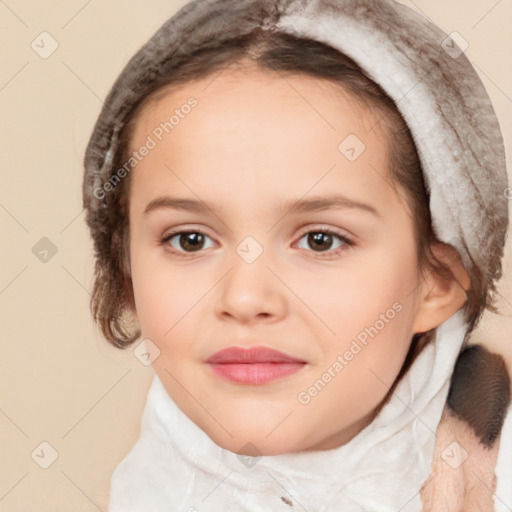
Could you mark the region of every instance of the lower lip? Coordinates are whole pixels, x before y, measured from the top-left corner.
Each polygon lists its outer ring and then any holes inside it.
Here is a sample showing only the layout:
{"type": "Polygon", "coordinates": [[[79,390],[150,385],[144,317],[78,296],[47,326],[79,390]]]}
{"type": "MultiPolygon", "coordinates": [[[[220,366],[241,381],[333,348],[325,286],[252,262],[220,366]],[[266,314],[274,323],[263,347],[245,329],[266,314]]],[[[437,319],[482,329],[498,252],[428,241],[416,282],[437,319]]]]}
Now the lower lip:
{"type": "Polygon", "coordinates": [[[227,364],[209,364],[215,374],[227,380],[241,384],[248,384],[255,385],[264,384],[286,376],[295,373],[305,366],[305,363],[231,363],[227,364]]]}

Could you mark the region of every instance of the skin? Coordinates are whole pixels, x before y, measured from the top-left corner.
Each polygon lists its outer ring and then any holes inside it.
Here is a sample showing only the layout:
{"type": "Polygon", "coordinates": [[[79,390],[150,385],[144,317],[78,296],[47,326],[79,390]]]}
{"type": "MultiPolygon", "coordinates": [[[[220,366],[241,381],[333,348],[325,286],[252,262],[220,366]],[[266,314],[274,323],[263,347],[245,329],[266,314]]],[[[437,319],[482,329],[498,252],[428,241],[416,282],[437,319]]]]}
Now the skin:
{"type": "MultiPolygon", "coordinates": [[[[169,394],[184,413],[218,445],[234,452],[251,454],[244,446],[250,442],[264,455],[335,448],[349,441],[367,424],[401,369],[413,334],[436,327],[462,306],[466,297],[462,287],[430,275],[425,280],[418,266],[413,221],[402,197],[389,184],[386,136],[375,124],[377,117],[334,84],[304,76],[282,78],[250,68],[243,71],[227,70],[215,77],[177,87],[143,109],[131,137],[132,149],[141,147],[155,128],[193,95],[199,103],[133,170],[129,180],[130,264],[136,311],[143,337],[151,340],[162,352],[152,365],[169,394]],[[308,362],[299,372],[264,385],[239,385],[217,377],[203,361],[215,352],[233,345],[271,347],[308,362]],[[361,331],[374,324],[395,302],[402,308],[307,405],[299,403],[297,394],[308,389],[348,348],[361,331]],[[296,213],[282,208],[281,202],[335,193],[376,208],[377,214],[355,207],[329,208],[318,212],[296,213]],[[205,201],[214,210],[200,213],[162,207],[143,213],[148,203],[165,195],[205,201]],[[355,133],[367,148],[355,161],[349,161],[337,148],[346,135],[355,133]],[[255,239],[264,252],[249,265],[235,250],[248,235],[255,239]],[[195,251],[182,236],[161,242],[167,233],[198,229],[207,235],[195,251]],[[352,240],[352,247],[336,236],[318,243],[306,235],[327,228],[352,240]]],[[[460,265],[441,245],[434,250],[464,278],[460,265]]]]}

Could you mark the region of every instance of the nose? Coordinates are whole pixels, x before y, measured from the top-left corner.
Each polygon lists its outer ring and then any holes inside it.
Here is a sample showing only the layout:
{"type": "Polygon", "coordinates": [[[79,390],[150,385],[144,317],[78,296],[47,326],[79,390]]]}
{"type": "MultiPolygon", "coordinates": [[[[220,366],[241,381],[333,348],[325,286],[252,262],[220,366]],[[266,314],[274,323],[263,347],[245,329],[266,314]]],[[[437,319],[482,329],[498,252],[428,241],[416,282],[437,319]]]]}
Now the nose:
{"type": "Polygon", "coordinates": [[[215,305],[215,314],[225,320],[247,324],[263,321],[267,322],[274,322],[280,320],[286,314],[287,304],[285,293],[285,285],[276,277],[274,269],[270,270],[267,266],[269,263],[264,251],[255,261],[249,263],[237,254],[233,256],[231,269],[219,284],[219,291],[215,305]]]}

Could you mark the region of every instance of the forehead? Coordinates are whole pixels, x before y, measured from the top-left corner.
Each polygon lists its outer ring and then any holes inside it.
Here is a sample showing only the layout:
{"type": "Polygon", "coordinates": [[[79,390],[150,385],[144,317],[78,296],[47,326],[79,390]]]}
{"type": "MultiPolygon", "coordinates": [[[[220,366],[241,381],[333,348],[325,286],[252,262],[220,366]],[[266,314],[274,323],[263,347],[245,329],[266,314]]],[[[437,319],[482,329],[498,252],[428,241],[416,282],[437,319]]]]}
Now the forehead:
{"type": "Polygon", "coordinates": [[[268,193],[286,187],[300,197],[322,180],[322,187],[341,186],[362,188],[377,201],[389,198],[387,140],[378,122],[379,116],[339,86],[329,81],[302,75],[282,76],[253,69],[241,70],[225,70],[218,74],[204,79],[168,88],[141,110],[132,132],[131,149],[135,151],[151,138],[155,145],[136,167],[132,178],[139,188],[146,190],[145,197],[154,196],[163,183],[186,190],[177,175],[186,176],[188,187],[196,191],[221,191],[227,185],[240,196],[250,197],[251,190],[268,193]]]}
{"type": "Polygon", "coordinates": [[[285,74],[262,70],[250,64],[237,67],[230,67],[208,77],[181,84],[171,84],[163,87],[152,94],[139,110],[132,133],[132,142],[137,142],[137,137],[151,132],[155,127],[155,122],[165,122],[175,110],[179,110],[191,97],[197,100],[198,106],[195,110],[201,114],[192,116],[199,119],[201,125],[206,126],[207,121],[215,117],[223,118],[225,123],[230,122],[232,126],[237,123],[246,127],[249,119],[259,120],[262,131],[268,129],[269,125],[289,122],[290,130],[298,135],[314,129],[324,129],[337,137],[341,135],[340,130],[346,129],[346,123],[339,124],[349,115],[354,129],[371,130],[374,136],[384,139],[383,126],[378,122],[382,115],[373,108],[369,108],[362,100],[346,90],[343,86],[332,81],[303,74],[285,74]]]}

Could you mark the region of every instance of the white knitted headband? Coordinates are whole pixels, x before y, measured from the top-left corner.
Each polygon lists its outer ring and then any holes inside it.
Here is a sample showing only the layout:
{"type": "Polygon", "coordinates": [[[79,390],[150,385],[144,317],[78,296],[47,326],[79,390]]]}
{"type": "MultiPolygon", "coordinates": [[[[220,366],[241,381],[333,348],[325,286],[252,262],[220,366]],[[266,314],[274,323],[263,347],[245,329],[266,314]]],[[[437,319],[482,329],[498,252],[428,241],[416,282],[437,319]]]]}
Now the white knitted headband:
{"type": "Polygon", "coordinates": [[[475,264],[491,281],[501,277],[501,261],[508,223],[507,179],[504,146],[498,122],[489,98],[475,70],[454,40],[429,21],[409,8],[390,0],[208,0],[196,0],[187,4],[161,27],[128,63],[111,89],[95,127],[85,155],[84,200],[90,226],[97,225],[106,203],[94,195],[94,190],[106,183],[115,171],[112,167],[113,157],[117,148],[117,133],[137,101],[146,94],[152,82],[168,68],[173,59],[182,58],[212,39],[220,41],[246,34],[259,27],[320,41],[341,51],[357,63],[368,76],[381,86],[395,102],[411,131],[419,154],[430,198],[430,207],[434,230],[439,239],[456,247],[467,269],[475,264]]]}

